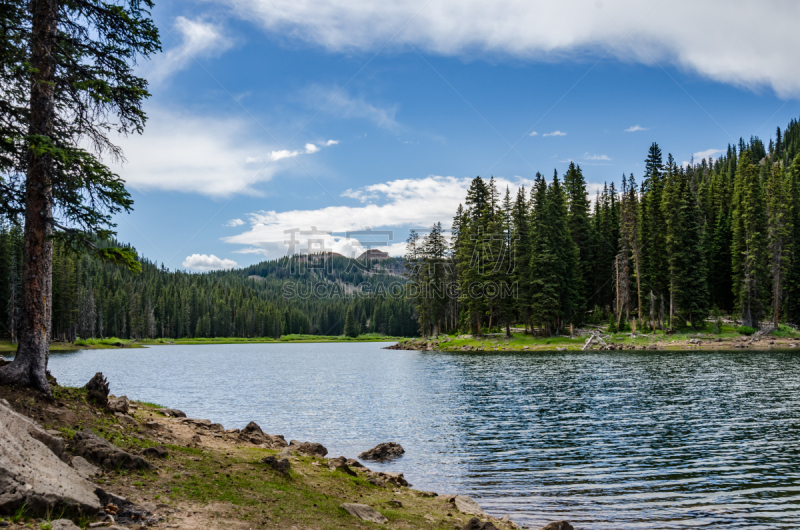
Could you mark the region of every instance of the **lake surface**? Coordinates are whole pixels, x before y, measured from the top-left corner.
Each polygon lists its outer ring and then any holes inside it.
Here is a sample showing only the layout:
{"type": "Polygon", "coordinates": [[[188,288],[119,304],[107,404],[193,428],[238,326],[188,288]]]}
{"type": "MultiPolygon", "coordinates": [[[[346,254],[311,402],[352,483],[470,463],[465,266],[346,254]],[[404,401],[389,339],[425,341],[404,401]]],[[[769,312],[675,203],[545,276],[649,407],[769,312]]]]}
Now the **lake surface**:
{"type": "Polygon", "coordinates": [[[95,350],[51,354],[50,368],[61,384],[81,386],[98,370],[107,375],[113,393],[181,409],[191,417],[206,418],[237,429],[254,419],[266,432],[323,443],[332,455],[352,457],[382,441],[397,441],[407,453],[394,463],[371,468],[401,471],[416,488],[474,496],[491,513],[535,528],[552,520],[569,519],[578,529],[667,529],[700,527],[786,529],[800,527],[800,352],[692,352],[500,353],[454,354],[385,350],[377,343],[182,346],[160,346],[147,349],[95,350]]]}

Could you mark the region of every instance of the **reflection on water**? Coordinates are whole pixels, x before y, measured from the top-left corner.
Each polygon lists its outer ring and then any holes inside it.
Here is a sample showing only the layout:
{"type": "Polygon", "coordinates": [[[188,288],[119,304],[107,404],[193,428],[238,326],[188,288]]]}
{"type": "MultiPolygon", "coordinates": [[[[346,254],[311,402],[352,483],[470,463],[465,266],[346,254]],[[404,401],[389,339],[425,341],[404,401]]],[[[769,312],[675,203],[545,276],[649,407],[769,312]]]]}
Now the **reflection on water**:
{"type": "Polygon", "coordinates": [[[416,488],[473,495],[492,513],[534,527],[553,520],[568,519],[580,529],[665,529],[709,526],[724,528],[797,528],[800,524],[800,422],[798,418],[800,354],[772,352],[652,352],[447,354],[382,350],[383,344],[340,344],[165,346],[146,349],[84,351],[51,355],[51,370],[62,384],[82,385],[98,370],[107,375],[114,393],[183,409],[189,416],[208,418],[232,429],[255,419],[266,432],[324,443],[334,455],[352,456],[382,441],[397,441],[406,448],[406,456],[391,464],[371,466],[403,471],[416,488]]]}

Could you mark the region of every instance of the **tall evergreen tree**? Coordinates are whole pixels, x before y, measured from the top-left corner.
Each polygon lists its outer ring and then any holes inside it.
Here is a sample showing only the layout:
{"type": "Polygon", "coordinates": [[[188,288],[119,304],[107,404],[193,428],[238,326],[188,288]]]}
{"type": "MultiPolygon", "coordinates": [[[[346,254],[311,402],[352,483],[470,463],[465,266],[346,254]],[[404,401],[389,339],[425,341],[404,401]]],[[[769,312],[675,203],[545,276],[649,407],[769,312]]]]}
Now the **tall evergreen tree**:
{"type": "Polygon", "coordinates": [[[732,259],[733,285],[736,307],[740,312],[743,325],[757,328],[764,313],[764,297],[767,290],[766,269],[767,258],[766,223],[762,189],[757,167],[754,163],[749,149],[744,149],[740,155],[734,183],[732,226],[732,259]]]}

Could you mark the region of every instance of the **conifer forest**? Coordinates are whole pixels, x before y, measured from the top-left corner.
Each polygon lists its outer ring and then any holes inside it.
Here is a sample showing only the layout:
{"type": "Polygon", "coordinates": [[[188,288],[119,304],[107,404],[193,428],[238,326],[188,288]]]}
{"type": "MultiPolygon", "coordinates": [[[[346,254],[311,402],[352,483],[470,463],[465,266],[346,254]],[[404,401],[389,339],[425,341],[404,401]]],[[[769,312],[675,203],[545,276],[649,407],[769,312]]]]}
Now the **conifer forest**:
{"type": "Polygon", "coordinates": [[[640,329],[702,328],[708,318],[720,319],[724,314],[749,327],[800,322],[800,125],[794,119],[785,130],[777,129],[775,138],[767,144],[755,136],[730,146],[722,157],[679,165],[654,142],[648,150],[643,175],[626,174],[607,184],[592,198],[587,191],[587,180],[580,167],[572,162],[565,174],[548,177],[537,172],[532,189],[500,190],[493,179],[474,178],[463,204],[455,211],[449,243],[439,223],[424,234],[413,232],[409,238],[406,262],[414,289],[409,292],[424,335],[458,330],[475,334],[515,326],[544,335],[569,332],[570,325],[601,324],[620,330],[637,323],[640,329]]]}

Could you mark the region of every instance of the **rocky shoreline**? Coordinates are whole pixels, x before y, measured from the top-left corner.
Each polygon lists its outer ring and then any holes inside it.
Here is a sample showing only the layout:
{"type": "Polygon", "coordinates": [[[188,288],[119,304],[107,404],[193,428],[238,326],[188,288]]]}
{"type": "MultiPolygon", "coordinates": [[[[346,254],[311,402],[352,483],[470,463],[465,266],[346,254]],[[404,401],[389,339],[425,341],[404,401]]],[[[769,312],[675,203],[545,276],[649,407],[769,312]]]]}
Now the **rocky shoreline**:
{"type": "MultiPolygon", "coordinates": [[[[161,408],[110,395],[107,381],[98,373],[83,389],[54,388],[55,402],[48,402],[29,390],[0,386],[0,527],[72,530],[79,528],[108,528],[112,530],[141,527],[202,529],[266,528],[366,528],[375,523],[394,528],[505,530],[520,528],[507,516],[498,519],[486,513],[474,500],[462,495],[444,495],[412,489],[401,472],[373,471],[358,460],[342,456],[331,458],[322,443],[285,440],[284,436],[267,434],[253,421],[242,429],[230,429],[206,419],[188,418],[180,410],[161,408]]],[[[405,451],[398,443],[383,443],[358,455],[361,460],[386,461],[399,457],[405,451]]],[[[561,520],[543,527],[548,530],[572,530],[571,524],[561,520]]]]}

